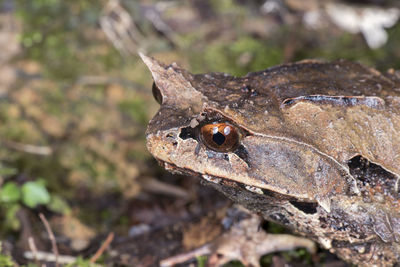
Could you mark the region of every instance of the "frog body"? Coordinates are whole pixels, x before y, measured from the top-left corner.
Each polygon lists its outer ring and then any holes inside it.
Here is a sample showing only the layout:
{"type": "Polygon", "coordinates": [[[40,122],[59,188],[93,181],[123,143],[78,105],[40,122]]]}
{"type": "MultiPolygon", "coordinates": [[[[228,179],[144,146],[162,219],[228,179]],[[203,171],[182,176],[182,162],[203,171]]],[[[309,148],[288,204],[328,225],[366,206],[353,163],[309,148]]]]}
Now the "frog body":
{"type": "Polygon", "coordinates": [[[279,66],[237,77],[222,73],[192,74],[174,64],[167,66],[145,55],[141,55],[153,75],[156,93],[162,102],[160,110],[149,123],[147,134],[147,147],[156,159],[168,170],[198,176],[236,202],[260,214],[266,219],[280,223],[293,230],[316,241],[348,262],[364,265],[390,266],[400,261],[400,195],[399,191],[400,161],[400,74],[392,70],[384,74],[356,63],[343,60],[328,62],[309,60],[279,66]]]}

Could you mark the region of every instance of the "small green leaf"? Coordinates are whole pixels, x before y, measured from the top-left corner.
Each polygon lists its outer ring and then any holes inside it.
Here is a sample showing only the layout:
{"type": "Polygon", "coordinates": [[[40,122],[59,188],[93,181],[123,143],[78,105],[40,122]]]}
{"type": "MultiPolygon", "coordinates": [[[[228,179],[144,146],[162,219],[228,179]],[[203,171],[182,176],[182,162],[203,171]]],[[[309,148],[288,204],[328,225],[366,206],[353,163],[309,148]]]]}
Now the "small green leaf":
{"type": "Polygon", "coordinates": [[[207,261],[208,257],[203,255],[204,256],[199,256],[195,259],[197,259],[197,266],[200,267],[205,267],[207,265],[207,261]]]}
{"type": "Polygon", "coordinates": [[[16,266],[16,263],[14,263],[11,257],[11,256],[3,254],[0,253],[0,266],[7,267],[11,267],[16,266]]]}
{"type": "Polygon", "coordinates": [[[12,182],[8,182],[2,186],[0,192],[0,201],[5,203],[16,202],[20,200],[21,194],[20,189],[16,183],[12,182]]]}
{"type": "Polygon", "coordinates": [[[20,204],[16,203],[8,204],[5,210],[5,218],[4,225],[8,228],[14,231],[16,231],[20,230],[21,224],[20,226],[20,222],[18,219],[16,215],[18,211],[19,211],[21,207],[20,204]]]}
{"type": "Polygon", "coordinates": [[[47,204],[50,202],[50,195],[46,188],[45,187],[44,183],[39,181],[32,181],[24,184],[21,189],[22,189],[22,200],[25,205],[31,208],[38,206],[36,205],[47,204]]]}
{"type": "Polygon", "coordinates": [[[51,196],[51,200],[50,202],[47,206],[51,211],[63,214],[67,214],[71,211],[69,206],[67,202],[62,198],[58,196],[54,195],[51,196]]]}

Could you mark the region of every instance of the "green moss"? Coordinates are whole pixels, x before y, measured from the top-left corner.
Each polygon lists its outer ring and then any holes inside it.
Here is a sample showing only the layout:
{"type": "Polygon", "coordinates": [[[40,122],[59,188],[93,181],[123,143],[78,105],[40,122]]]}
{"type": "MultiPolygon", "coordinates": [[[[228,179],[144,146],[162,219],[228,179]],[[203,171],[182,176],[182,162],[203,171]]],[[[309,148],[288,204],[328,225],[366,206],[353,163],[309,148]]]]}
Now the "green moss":
{"type": "Polygon", "coordinates": [[[2,251],[2,247],[1,249],[2,244],[0,241],[0,266],[5,267],[10,267],[17,266],[17,265],[14,261],[10,255],[3,254],[2,251]]]}
{"type": "Polygon", "coordinates": [[[59,0],[50,0],[28,1],[18,0],[17,14],[23,23],[23,31],[20,37],[26,56],[44,64],[44,73],[50,77],[62,80],[71,79],[75,79],[84,73],[93,71],[94,62],[101,69],[108,69],[112,66],[116,66],[121,62],[121,58],[108,42],[104,43],[104,39],[98,39],[98,42],[93,42],[97,37],[93,35],[98,26],[98,21],[103,5],[101,1],[76,1],[70,2],[59,0]],[[96,51],[100,45],[108,45],[108,52],[104,53],[96,51]]]}
{"type": "Polygon", "coordinates": [[[400,24],[397,24],[396,26],[388,30],[389,39],[385,45],[377,49],[370,49],[367,45],[361,34],[355,35],[348,33],[343,33],[336,38],[330,39],[329,41],[320,43],[310,49],[302,49],[297,51],[295,58],[297,60],[308,58],[321,58],[329,60],[342,59],[346,59],[360,62],[369,66],[378,68],[380,70],[384,71],[389,68],[400,69],[400,62],[398,59],[400,56],[400,50],[397,48],[400,41],[400,24]]]}
{"type": "Polygon", "coordinates": [[[236,15],[245,13],[247,10],[238,5],[235,0],[210,0],[210,3],[212,7],[217,13],[222,14],[226,13],[234,15],[232,14],[235,14],[236,15]]]}
{"type": "Polygon", "coordinates": [[[191,56],[192,68],[196,71],[201,71],[205,70],[209,71],[226,72],[235,75],[243,75],[251,71],[260,70],[281,63],[283,56],[283,52],[281,47],[275,44],[253,38],[248,36],[245,36],[230,43],[215,42],[206,47],[204,53],[197,53],[191,56]]]}
{"type": "Polygon", "coordinates": [[[119,103],[119,107],[120,111],[126,114],[132,118],[135,121],[143,125],[146,125],[149,119],[146,110],[146,103],[140,98],[138,97],[134,99],[129,99],[122,101],[119,103]]]}

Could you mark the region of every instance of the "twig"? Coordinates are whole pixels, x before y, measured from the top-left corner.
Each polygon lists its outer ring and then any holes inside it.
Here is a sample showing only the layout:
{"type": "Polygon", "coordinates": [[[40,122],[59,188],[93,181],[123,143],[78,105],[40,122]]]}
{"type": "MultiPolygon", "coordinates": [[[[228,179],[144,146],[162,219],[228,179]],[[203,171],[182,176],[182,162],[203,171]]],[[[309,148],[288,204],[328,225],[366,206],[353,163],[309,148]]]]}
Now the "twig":
{"type": "Polygon", "coordinates": [[[119,0],[109,0],[103,12],[104,15],[100,18],[100,25],[103,31],[114,46],[123,56],[131,55],[136,53],[137,43],[144,38],[143,37],[138,30],[130,14],[124,9],[119,0]]]}
{"type": "Polygon", "coordinates": [[[201,256],[208,254],[212,253],[211,252],[210,246],[207,244],[194,250],[171,257],[165,259],[160,261],[160,266],[163,267],[168,267],[183,263],[188,261],[196,257],[201,256]]]}
{"type": "Polygon", "coordinates": [[[178,198],[189,199],[190,196],[189,196],[188,192],[177,186],[160,181],[152,177],[142,177],[145,178],[140,180],[140,183],[145,191],[162,194],[178,198]]]}
{"type": "Polygon", "coordinates": [[[40,265],[39,262],[38,257],[38,253],[36,245],[32,236],[31,235],[28,239],[28,243],[29,247],[32,252],[35,263],[35,264],[39,266],[40,265]]]}
{"type": "Polygon", "coordinates": [[[112,232],[110,233],[109,233],[105,241],[104,242],[92,257],[91,256],[90,263],[95,263],[98,259],[108,247],[113,240],[114,238],[114,233],[112,232]]]}
{"type": "Polygon", "coordinates": [[[40,212],[39,216],[43,223],[45,227],[51,242],[52,246],[52,250],[55,256],[55,261],[56,267],[60,267],[59,266],[58,258],[59,254],[55,238],[54,233],[53,233],[49,224],[47,220],[43,214],[41,213],[40,212]]]}
{"type": "Polygon", "coordinates": [[[32,154],[40,155],[45,156],[51,155],[53,153],[52,148],[51,148],[47,146],[37,146],[29,144],[24,144],[16,142],[3,140],[4,145],[10,148],[15,150],[24,152],[32,154]]]}
{"type": "Polygon", "coordinates": [[[34,253],[30,251],[25,251],[24,253],[24,257],[29,260],[31,260],[37,258],[37,260],[45,262],[56,262],[56,259],[59,264],[72,264],[70,263],[76,262],[77,258],[72,256],[66,255],[59,255],[58,254],[57,259],[55,254],[49,252],[41,251],[36,251],[36,255],[34,255],[34,253]]]}

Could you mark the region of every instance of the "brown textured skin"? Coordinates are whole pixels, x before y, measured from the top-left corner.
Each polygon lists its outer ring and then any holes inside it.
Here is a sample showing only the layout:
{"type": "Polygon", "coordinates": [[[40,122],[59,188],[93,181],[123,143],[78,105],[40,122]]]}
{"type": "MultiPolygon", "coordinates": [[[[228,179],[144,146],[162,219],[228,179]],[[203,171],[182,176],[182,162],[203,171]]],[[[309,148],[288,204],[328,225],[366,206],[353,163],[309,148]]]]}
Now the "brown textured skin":
{"type": "Polygon", "coordinates": [[[193,75],[175,65],[166,66],[153,59],[141,55],[151,71],[156,84],[162,94],[163,102],[159,111],[151,121],[147,131],[147,145],[150,152],[169,170],[198,175],[202,177],[233,200],[261,214],[267,219],[280,223],[295,231],[312,239],[347,261],[361,265],[390,266],[400,261],[400,195],[398,191],[398,180],[400,176],[400,80],[394,71],[383,74],[356,63],[341,60],[329,63],[318,61],[304,61],[275,67],[241,77],[235,77],[219,73],[193,75]],[[194,135],[196,128],[209,121],[229,122],[237,127],[242,135],[241,145],[236,151],[221,153],[210,150],[194,135]]]}

